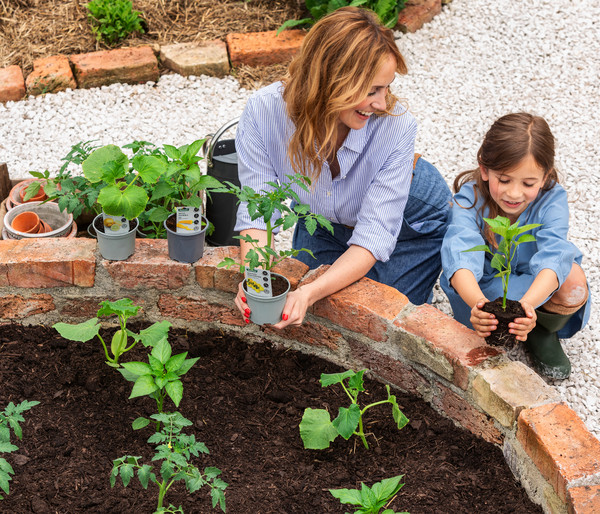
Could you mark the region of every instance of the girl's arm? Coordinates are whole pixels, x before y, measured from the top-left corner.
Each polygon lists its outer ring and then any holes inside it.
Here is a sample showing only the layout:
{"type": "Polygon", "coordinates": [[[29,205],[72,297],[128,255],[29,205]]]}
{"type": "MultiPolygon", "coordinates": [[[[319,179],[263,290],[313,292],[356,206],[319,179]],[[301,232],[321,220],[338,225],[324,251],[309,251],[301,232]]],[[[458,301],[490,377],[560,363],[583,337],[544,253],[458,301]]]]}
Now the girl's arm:
{"type": "Polygon", "coordinates": [[[493,315],[481,310],[484,304],[489,301],[482,292],[474,275],[469,269],[459,269],[454,274],[450,280],[452,286],[464,301],[471,309],[471,314],[470,321],[477,334],[481,337],[488,337],[497,326],[497,321],[493,315]]]}

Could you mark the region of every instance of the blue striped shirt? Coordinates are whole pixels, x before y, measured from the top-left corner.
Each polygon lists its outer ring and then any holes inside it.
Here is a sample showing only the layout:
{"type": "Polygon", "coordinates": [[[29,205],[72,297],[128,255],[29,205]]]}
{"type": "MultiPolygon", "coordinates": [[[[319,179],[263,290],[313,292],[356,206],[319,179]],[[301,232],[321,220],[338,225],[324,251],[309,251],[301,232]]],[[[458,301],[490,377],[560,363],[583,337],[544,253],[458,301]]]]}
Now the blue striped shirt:
{"type": "MultiPolygon", "coordinates": [[[[313,183],[310,193],[295,187],[302,203],[309,204],[313,213],[323,215],[332,222],[355,227],[347,245],[358,245],[370,251],[376,260],[386,262],[394,250],[401,227],[411,181],[417,125],[413,116],[402,105],[397,105],[394,112],[400,116],[372,116],[361,130],[351,130],[337,153],[340,173],[333,181],[328,163],[324,163],[318,182],[313,183]]],[[[239,121],[236,137],[240,183],[259,191],[267,188],[266,181],[286,181],[286,176],[294,173],[286,151],[295,126],[288,116],[282,95],[283,85],[279,82],[256,91],[250,98],[239,121]]],[[[251,221],[244,203],[238,208],[236,231],[253,228],[266,229],[262,219],[251,221]]]]}

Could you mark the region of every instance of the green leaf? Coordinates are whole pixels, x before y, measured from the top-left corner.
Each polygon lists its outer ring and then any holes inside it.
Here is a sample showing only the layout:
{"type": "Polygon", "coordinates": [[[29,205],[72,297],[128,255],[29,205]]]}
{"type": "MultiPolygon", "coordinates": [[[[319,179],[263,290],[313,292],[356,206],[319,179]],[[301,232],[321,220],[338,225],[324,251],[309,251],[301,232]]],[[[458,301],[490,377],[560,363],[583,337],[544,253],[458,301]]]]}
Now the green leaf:
{"type": "Polygon", "coordinates": [[[154,477],[151,466],[146,464],[138,469],[138,478],[143,488],[146,489],[150,480],[154,477]]]}
{"type": "Polygon", "coordinates": [[[10,453],[15,451],[18,450],[18,447],[8,442],[0,442],[0,453],[10,453]]]}
{"type": "Polygon", "coordinates": [[[14,471],[12,467],[5,459],[1,458],[0,459],[0,470],[4,471],[5,473],[14,474],[14,471]]]}
{"type": "Polygon", "coordinates": [[[146,347],[153,347],[160,341],[168,336],[169,329],[172,325],[169,321],[163,320],[155,323],[146,329],[140,331],[140,335],[142,343],[146,347]]]}
{"type": "Polygon", "coordinates": [[[160,363],[164,365],[169,359],[171,355],[172,350],[170,345],[166,339],[161,339],[163,340],[158,341],[152,350],[151,355],[157,359],[160,363]]]}
{"type": "Polygon", "coordinates": [[[359,406],[353,403],[348,408],[340,407],[338,415],[333,421],[332,423],[342,437],[347,440],[351,437],[358,426],[361,416],[361,410],[359,406]]]}
{"type": "Polygon", "coordinates": [[[143,362],[135,361],[130,362],[122,363],[122,367],[126,370],[135,375],[139,377],[145,375],[153,375],[152,369],[149,364],[143,362]]]}
{"type": "Polygon", "coordinates": [[[364,369],[357,372],[349,378],[348,383],[349,387],[358,391],[364,391],[364,381],[363,376],[366,370],[364,369]]]}
{"type": "Polygon", "coordinates": [[[515,244],[517,245],[522,243],[529,242],[535,242],[536,240],[535,236],[534,236],[530,234],[525,234],[521,236],[515,244]]]}
{"type": "Polygon", "coordinates": [[[123,298],[116,301],[103,301],[100,303],[100,307],[97,313],[98,316],[105,316],[116,315],[121,316],[127,319],[137,314],[141,307],[133,304],[135,303],[129,298],[123,298]]]}
{"type": "Polygon", "coordinates": [[[312,18],[302,18],[304,19],[296,20],[288,20],[283,23],[278,29],[276,34],[279,35],[283,30],[301,25],[312,24],[315,22],[312,18]]]}
{"type": "Polygon", "coordinates": [[[9,494],[9,482],[11,478],[8,474],[2,473],[0,471],[0,488],[7,494],[9,494]]]}
{"type": "Polygon", "coordinates": [[[376,483],[372,486],[372,490],[376,497],[378,501],[382,501],[387,502],[387,500],[396,495],[403,486],[400,482],[404,475],[399,475],[391,478],[384,479],[380,482],[376,483]]]}
{"type": "Polygon", "coordinates": [[[142,417],[137,417],[132,423],[132,429],[135,430],[139,430],[144,428],[149,425],[151,421],[149,419],[142,417]]]}
{"type": "Polygon", "coordinates": [[[123,216],[128,219],[131,220],[137,217],[144,211],[148,201],[148,196],[143,188],[136,186],[129,186],[122,191],[118,184],[106,186],[101,190],[97,200],[106,214],[117,216],[123,216]]]}
{"type": "Polygon", "coordinates": [[[177,160],[181,157],[181,152],[174,146],[165,144],[163,146],[165,153],[168,157],[172,159],[177,160]]]}
{"type": "Polygon", "coordinates": [[[121,466],[119,471],[124,487],[127,487],[130,481],[134,474],[134,470],[132,465],[127,463],[126,463],[121,466]]]}
{"type": "Polygon", "coordinates": [[[165,389],[168,395],[172,400],[176,407],[178,407],[183,395],[183,385],[181,381],[177,380],[175,381],[171,381],[166,384],[165,389]]]}
{"type": "Polygon", "coordinates": [[[157,385],[156,385],[152,376],[146,375],[138,377],[133,386],[132,391],[129,397],[130,399],[136,397],[149,395],[158,389],[157,385]]]}
{"type": "Polygon", "coordinates": [[[347,378],[354,376],[355,374],[354,370],[349,370],[343,373],[327,374],[321,374],[320,381],[322,387],[326,387],[332,385],[343,382],[347,378]]]}
{"type": "Polygon", "coordinates": [[[305,219],[305,225],[306,229],[311,236],[313,235],[317,227],[317,222],[313,217],[309,217],[305,219]]]}
{"type": "Polygon", "coordinates": [[[132,163],[133,168],[137,171],[140,177],[145,183],[152,184],[158,181],[159,177],[166,172],[166,164],[164,160],[158,157],[152,156],[139,155],[134,157],[132,163]]]}
{"type": "Polygon", "coordinates": [[[396,423],[399,430],[401,429],[409,423],[409,419],[405,416],[399,408],[395,395],[389,395],[389,386],[385,385],[388,390],[388,399],[392,405],[392,414],[393,418],[396,423]]]}
{"type": "Polygon", "coordinates": [[[169,359],[165,365],[165,369],[169,372],[176,372],[181,366],[185,360],[186,356],[187,356],[187,352],[186,352],[173,356],[169,359]]]}
{"type": "Polygon", "coordinates": [[[307,408],[304,412],[301,422],[299,426],[300,430],[300,435],[303,441],[305,449],[324,449],[329,447],[330,443],[338,436],[338,432],[331,422],[329,413],[323,409],[315,409],[307,408]]]}
{"type": "Polygon", "coordinates": [[[193,358],[184,360],[182,364],[176,371],[177,375],[181,376],[187,373],[192,366],[199,360],[199,357],[195,358],[193,358]]]}
{"type": "Polygon", "coordinates": [[[501,271],[505,268],[505,264],[506,260],[504,256],[498,253],[495,253],[490,263],[492,268],[501,271]]]}
{"type": "Polygon", "coordinates": [[[486,245],[478,245],[467,250],[463,250],[463,252],[464,252],[485,251],[491,254],[492,253],[488,246],[486,245]]]}
{"type": "Polygon", "coordinates": [[[129,160],[125,154],[115,145],[107,145],[94,151],[83,161],[82,166],[83,174],[90,182],[95,183],[103,180],[105,173],[104,166],[111,162],[116,164],[120,173],[116,174],[122,178],[128,171],[129,160]]]}
{"type": "Polygon", "coordinates": [[[91,319],[79,324],[73,325],[60,322],[53,325],[53,328],[64,338],[72,341],[83,342],[87,342],[97,336],[101,327],[98,322],[98,318],[93,318],[91,319]]]}
{"type": "Polygon", "coordinates": [[[330,489],[329,491],[335,498],[339,499],[341,503],[346,504],[361,505],[362,500],[361,495],[359,490],[353,489],[330,489]]]}

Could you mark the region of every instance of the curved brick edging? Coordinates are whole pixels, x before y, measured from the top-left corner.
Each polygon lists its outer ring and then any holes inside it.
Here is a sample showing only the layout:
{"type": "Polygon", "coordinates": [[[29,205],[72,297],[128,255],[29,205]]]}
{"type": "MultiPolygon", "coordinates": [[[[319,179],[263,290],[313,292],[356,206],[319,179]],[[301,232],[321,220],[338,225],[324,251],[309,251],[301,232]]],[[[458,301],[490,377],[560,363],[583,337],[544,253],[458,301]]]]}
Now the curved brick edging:
{"type": "MultiPolygon", "coordinates": [[[[185,76],[202,74],[221,77],[230,73],[230,61],[233,66],[248,65],[253,66],[274,64],[289,61],[298,51],[306,33],[301,30],[287,30],[278,35],[274,31],[247,33],[231,33],[226,36],[226,43],[220,40],[203,41],[197,44],[185,43],[124,48],[73,55],[55,55],[38,59],[33,62],[33,71],[25,78],[22,69],[16,65],[0,68],[0,102],[19,101],[30,95],[59,92],[67,89],[96,87],[118,83],[132,84],[159,81],[158,57],[166,68],[185,76]]],[[[409,0],[400,14],[396,28],[403,32],[415,32],[442,10],[442,0],[409,0]]]]}
{"type": "MultiPolygon", "coordinates": [[[[29,241],[0,241],[0,323],[49,324],[59,321],[79,322],[94,316],[100,300],[129,297],[142,307],[141,315],[149,321],[168,320],[175,326],[196,330],[218,328],[256,342],[265,338],[355,369],[368,368],[373,376],[425,399],[436,409],[476,435],[501,447],[508,464],[531,498],[549,513],[590,514],[600,512],[600,442],[587,429],[576,413],[560,400],[556,392],[524,364],[510,361],[503,353],[487,345],[474,333],[429,305],[414,306],[398,291],[366,278],[315,304],[301,327],[291,327],[282,331],[244,324],[232,301],[239,279],[236,272],[215,267],[226,256],[236,256],[238,248],[206,248],[204,257],[192,266],[168,260],[166,240],[137,240],[135,254],[126,261],[105,261],[98,256],[95,239],[36,239],[29,241]]],[[[307,266],[295,260],[287,260],[277,269],[289,277],[294,286],[314,279],[324,268],[309,272],[307,266]]]]}

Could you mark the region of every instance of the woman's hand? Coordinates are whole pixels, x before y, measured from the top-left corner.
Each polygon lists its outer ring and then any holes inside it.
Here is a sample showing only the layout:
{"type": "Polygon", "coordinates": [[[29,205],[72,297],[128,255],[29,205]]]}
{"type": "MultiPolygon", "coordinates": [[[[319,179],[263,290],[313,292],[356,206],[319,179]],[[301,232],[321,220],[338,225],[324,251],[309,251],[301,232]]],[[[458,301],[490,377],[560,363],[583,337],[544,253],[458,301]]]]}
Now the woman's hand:
{"type": "Polygon", "coordinates": [[[311,304],[308,292],[306,288],[301,287],[288,293],[282,316],[282,321],[272,326],[278,329],[286,328],[289,325],[301,325],[304,319],[307,310],[311,304]]]}
{"type": "Polygon", "coordinates": [[[481,298],[476,302],[471,311],[470,321],[473,327],[473,328],[480,337],[487,337],[491,335],[491,331],[496,330],[498,322],[494,315],[481,310],[485,304],[489,301],[485,298],[481,298]]]}
{"type": "Polygon", "coordinates": [[[238,308],[244,317],[246,324],[250,323],[249,317],[251,312],[246,302],[245,292],[242,286],[243,282],[240,282],[238,289],[238,293],[235,299],[235,303],[238,308]]]}
{"type": "Polygon", "coordinates": [[[521,305],[526,314],[526,318],[516,318],[513,322],[509,323],[509,332],[515,335],[517,340],[522,342],[526,341],[528,333],[535,327],[537,318],[535,311],[531,304],[525,301],[520,301],[521,305]]]}

